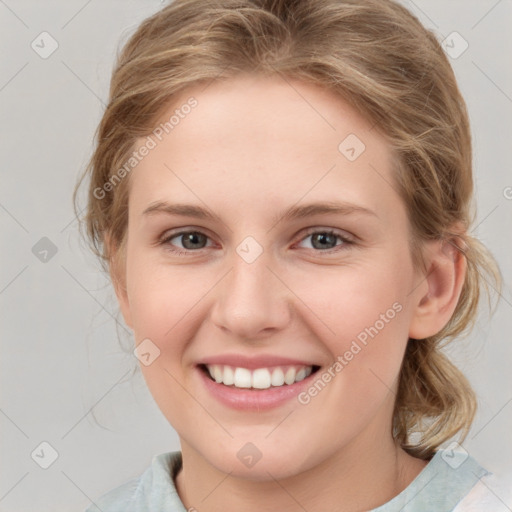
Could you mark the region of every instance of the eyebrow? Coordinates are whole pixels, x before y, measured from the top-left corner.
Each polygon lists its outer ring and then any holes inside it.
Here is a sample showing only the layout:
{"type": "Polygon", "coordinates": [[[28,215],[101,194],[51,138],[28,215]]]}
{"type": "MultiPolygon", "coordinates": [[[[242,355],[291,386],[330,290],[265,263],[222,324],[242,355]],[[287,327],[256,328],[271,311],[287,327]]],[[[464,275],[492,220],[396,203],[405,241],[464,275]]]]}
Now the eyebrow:
{"type": "MultiPolygon", "coordinates": [[[[273,218],[273,225],[283,220],[288,221],[316,215],[335,214],[343,215],[358,214],[363,214],[378,217],[374,211],[362,206],[346,202],[318,202],[300,206],[294,206],[290,208],[282,214],[273,218]]],[[[213,213],[209,209],[194,205],[186,204],[172,204],[165,201],[157,201],[150,204],[142,213],[142,215],[150,215],[160,213],[198,218],[199,219],[221,221],[220,217],[213,213]]]]}

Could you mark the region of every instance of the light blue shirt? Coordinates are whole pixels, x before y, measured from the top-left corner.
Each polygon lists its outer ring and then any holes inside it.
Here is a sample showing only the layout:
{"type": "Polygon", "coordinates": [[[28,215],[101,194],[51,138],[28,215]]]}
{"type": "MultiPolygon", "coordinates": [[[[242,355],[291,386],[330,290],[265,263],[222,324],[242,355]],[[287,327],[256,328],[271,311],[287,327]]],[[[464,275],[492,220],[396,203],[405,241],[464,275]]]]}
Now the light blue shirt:
{"type": "MultiPolygon", "coordinates": [[[[405,490],[388,502],[370,512],[450,512],[459,504],[481,478],[489,474],[468,453],[449,450],[439,450],[421,472],[405,490]]],[[[151,465],[142,475],[107,493],[89,507],[85,512],[187,512],[177,492],[174,482],[175,477],[181,468],[182,456],[180,450],[161,454],[153,457],[151,465]]]]}

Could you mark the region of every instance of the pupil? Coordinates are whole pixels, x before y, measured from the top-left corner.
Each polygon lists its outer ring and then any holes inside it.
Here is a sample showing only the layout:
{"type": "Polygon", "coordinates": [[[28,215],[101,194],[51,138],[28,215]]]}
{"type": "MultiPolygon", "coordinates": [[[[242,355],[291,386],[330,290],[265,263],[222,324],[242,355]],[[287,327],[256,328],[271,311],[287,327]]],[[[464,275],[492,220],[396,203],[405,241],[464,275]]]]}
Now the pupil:
{"type": "Polygon", "coordinates": [[[331,234],[326,233],[322,233],[313,236],[313,245],[315,248],[326,249],[326,244],[325,243],[327,239],[327,244],[329,244],[329,238],[333,244],[333,248],[335,245],[335,236],[331,234]],[[321,241],[320,242],[319,248],[315,246],[315,240],[321,241]]]}
{"type": "Polygon", "coordinates": [[[193,232],[195,233],[190,233],[184,236],[183,244],[185,248],[189,249],[198,248],[194,246],[198,244],[201,245],[201,241],[198,242],[197,239],[202,237],[203,236],[199,233],[193,232]],[[189,246],[192,245],[192,247],[189,246]]]}

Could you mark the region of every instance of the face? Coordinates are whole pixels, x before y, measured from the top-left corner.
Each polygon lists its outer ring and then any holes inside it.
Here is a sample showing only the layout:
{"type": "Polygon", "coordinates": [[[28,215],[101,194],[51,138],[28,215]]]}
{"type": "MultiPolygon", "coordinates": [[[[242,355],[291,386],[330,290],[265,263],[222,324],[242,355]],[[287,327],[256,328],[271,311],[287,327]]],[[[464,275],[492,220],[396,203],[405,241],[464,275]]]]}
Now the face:
{"type": "Polygon", "coordinates": [[[214,468],[252,479],[282,478],[306,470],[355,448],[390,439],[394,391],[418,298],[417,277],[408,248],[409,225],[405,207],[394,187],[392,154],[386,140],[367,121],[340,98],[316,86],[280,78],[240,77],[189,89],[161,118],[163,123],[192,96],[198,101],[162,140],[143,158],[130,175],[129,218],[123,274],[127,291],[116,289],[125,319],[146,355],[141,368],[153,397],[186,446],[214,468]]]}

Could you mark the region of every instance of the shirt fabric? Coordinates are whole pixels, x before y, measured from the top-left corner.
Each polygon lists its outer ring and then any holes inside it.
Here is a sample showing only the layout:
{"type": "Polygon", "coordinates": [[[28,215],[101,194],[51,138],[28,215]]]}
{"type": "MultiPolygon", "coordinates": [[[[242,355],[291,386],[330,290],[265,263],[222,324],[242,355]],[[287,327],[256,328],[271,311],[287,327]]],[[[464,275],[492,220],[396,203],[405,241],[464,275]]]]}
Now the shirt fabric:
{"type": "MultiPolygon", "coordinates": [[[[470,456],[465,452],[449,450],[439,450],[406,489],[386,503],[368,512],[506,512],[512,510],[512,480],[500,481],[482,467],[470,456]]],[[[174,480],[182,465],[182,455],[180,450],[161,454],[153,457],[151,465],[142,475],[108,492],[89,507],[85,512],[188,512],[178,495],[174,480]]]]}

